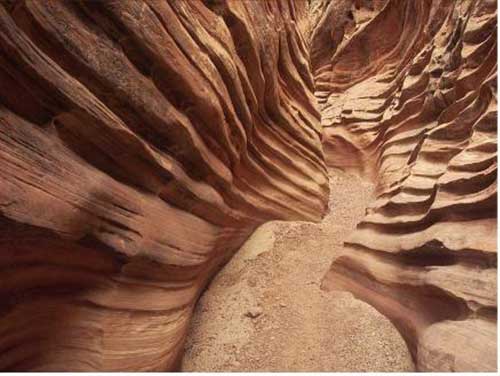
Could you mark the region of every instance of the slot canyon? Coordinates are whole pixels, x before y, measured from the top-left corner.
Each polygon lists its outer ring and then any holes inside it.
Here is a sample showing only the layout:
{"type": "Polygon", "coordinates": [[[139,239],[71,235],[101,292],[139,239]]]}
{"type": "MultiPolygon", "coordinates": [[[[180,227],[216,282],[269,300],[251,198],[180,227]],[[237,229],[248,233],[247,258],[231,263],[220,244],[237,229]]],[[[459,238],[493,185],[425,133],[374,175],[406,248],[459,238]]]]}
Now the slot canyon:
{"type": "Polygon", "coordinates": [[[497,1],[491,0],[0,0],[0,371],[497,371],[497,1]]]}

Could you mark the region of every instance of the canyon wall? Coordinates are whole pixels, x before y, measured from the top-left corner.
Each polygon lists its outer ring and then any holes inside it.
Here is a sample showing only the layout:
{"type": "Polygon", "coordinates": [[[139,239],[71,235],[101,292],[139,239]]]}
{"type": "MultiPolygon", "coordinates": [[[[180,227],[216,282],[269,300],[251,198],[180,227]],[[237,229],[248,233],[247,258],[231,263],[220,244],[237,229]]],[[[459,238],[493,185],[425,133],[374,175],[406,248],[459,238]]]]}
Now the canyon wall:
{"type": "Polygon", "coordinates": [[[247,0],[146,0],[140,1],[0,0],[0,247],[0,370],[82,370],[176,370],[193,306],[209,280],[259,225],[273,219],[319,221],[326,209],[328,193],[326,165],[355,173],[376,182],[376,198],[324,280],[324,289],[347,289],[389,317],[405,338],[419,370],[496,370],[497,258],[496,254],[497,44],[496,2],[492,0],[247,0]]]}
{"type": "Polygon", "coordinates": [[[371,304],[393,321],[405,339],[420,371],[495,371],[497,366],[497,238],[497,12],[495,0],[424,0],[420,1],[386,0],[382,1],[343,1],[318,3],[324,9],[312,37],[311,58],[324,130],[324,148],[327,164],[361,175],[376,182],[376,198],[369,207],[366,215],[346,244],[344,256],[336,260],[324,280],[323,287],[327,289],[345,289],[371,304]]]}
{"type": "Polygon", "coordinates": [[[119,1],[1,0],[0,7],[0,262],[2,269],[0,288],[0,370],[112,371],[166,371],[177,367],[193,306],[206,283],[258,225],[272,219],[319,220],[327,207],[328,183],[320,139],[321,134],[305,35],[309,29],[306,1],[287,0],[261,1],[119,1]]]}

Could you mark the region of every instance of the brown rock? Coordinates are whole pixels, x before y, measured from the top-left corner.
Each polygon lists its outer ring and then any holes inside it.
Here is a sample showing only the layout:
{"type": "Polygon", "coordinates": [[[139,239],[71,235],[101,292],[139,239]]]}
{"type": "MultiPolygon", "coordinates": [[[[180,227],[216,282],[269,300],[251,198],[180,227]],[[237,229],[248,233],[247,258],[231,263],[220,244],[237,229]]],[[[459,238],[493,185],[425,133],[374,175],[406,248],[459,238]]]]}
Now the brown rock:
{"type": "Polygon", "coordinates": [[[496,3],[492,1],[315,0],[223,1],[132,1],[6,0],[0,2],[0,262],[3,269],[0,287],[0,370],[67,371],[158,371],[177,370],[193,306],[210,279],[260,224],[273,219],[318,221],[326,211],[328,192],[326,164],[360,174],[376,183],[378,196],[346,246],[347,254],[336,261],[322,283],[326,289],[346,289],[387,315],[403,334],[420,370],[496,371],[497,258],[496,254],[497,198],[497,106],[496,3]]]}
{"type": "MultiPolygon", "coordinates": [[[[317,94],[321,107],[325,156],[328,165],[363,175],[376,183],[377,198],[370,206],[365,217],[346,244],[346,255],[336,260],[323,282],[325,289],[347,289],[389,317],[405,338],[419,369],[429,371],[496,371],[497,249],[496,250],[497,182],[497,105],[496,4],[488,1],[407,1],[389,0],[353,34],[346,28],[341,41],[334,38],[328,42],[338,47],[333,55],[312,54],[317,94]]],[[[321,30],[315,30],[310,51],[323,51],[326,43],[321,30]]]]}
{"type": "Polygon", "coordinates": [[[0,2],[0,247],[1,266],[0,369],[46,371],[163,371],[177,368],[193,306],[210,277],[224,264],[259,224],[272,219],[319,220],[326,209],[328,193],[327,175],[320,143],[321,131],[303,33],[307,24],[306,2],[176,1],[7,1],[0,2]]]}
{"type": "Polygon", "coordinates": [[[245,314],[248,317],[252,318],[256,318],[262,315],[263,314],[263,310],[261,307],[257,306],[249,309],[245,314]]]}

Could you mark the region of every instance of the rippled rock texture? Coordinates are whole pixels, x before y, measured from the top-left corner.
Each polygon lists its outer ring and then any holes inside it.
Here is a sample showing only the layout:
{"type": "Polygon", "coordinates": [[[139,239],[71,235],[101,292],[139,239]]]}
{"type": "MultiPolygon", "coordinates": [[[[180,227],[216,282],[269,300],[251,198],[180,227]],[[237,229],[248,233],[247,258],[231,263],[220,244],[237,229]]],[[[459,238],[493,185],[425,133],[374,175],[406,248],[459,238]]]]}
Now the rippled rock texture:
{"type": "Polygon", "coordinates": [[[305,35],[309,29],[305,1],[285,0],[261,1],[121,1],[1,0],[0,9],[0,262],[2,269],[0,288],[0,370],[165,370],[176,369],[194,303],[209,279],[258,225],[271,219],[319,220],[327,207],[328,183],[320,139],[321,129],[315,99],[305,35]]]}
{"type": "Polygon", "coordinates": [[[366,215],[346,244],[346,255],[335,261],[322,286],[328,289],[346,289],[373,305],[393,321],[405,338],[419,370],[460,371],[496,371],[497,257],[496,240],[497,218],[497,10],[495,1],[425,0],[420,1],[386,0],[382,1],[359,1],[317,2],[318,8],[325,8],[312,37],[311,54],[317,95],[321,108],[326,160],[329,165],[358,173],[377,183],[377,197],[367,210],[366,215]]]}
{"type": "Polygon", "coordinates": [[[328,189],[325,163],[370,178],[377,184],[377,197],[346,246],[346,255],[336,261],[324,281],[324,288],[348,289],[389,317],[403,335],[420,370],[492,370],[496,368],[497,257],[496,252],[497,109],[496,2],[492,0],[246,0],[144,0],[139,1],[43,0],[0,0],[0,264],[0,370],[176,370],[193,306],[204,286],[259,224],[273,219],[318,221],[326,210],[328,189]]]}

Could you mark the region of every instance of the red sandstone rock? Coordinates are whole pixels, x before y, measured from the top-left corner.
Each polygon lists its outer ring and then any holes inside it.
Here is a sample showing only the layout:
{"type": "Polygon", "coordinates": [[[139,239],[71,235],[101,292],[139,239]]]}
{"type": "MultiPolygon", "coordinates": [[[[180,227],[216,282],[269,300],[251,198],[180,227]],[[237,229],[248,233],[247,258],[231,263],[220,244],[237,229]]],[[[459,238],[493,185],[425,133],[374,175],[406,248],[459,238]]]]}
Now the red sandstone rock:
{"type": "Polygon", "coordinates": [[[194,303],[209,279],[258,225],[271,219],[319,220],[325,210],[328,190],[321,136],[327,164],[360,173],[377,182],[378,196],[347,246],[348,254],[336,262],[324,280],[325,288],[348,289],[388,316],[403,334],[420,370],[492,370],[496,368],[496,149],[496,3],[492,1],[445,0],[303,1],[290,0],[120,1],[3,0],[0,4],[0,260],[3,269],[0,286],[0,370],[175,370],[194,303]],[[320,105],[322,126],[313,91],[320,105]]]}
{"type": "Polygon", "coordinates": [[[320,219],[327,206],[328,187],[320,140],[319,114],[316,108],[304,34],[308,23],[305,2],[279,0],[268,2],[214,1],[90,1],[29,0],[0,2],[0,260],[1,264],[0,370],[174,370],[182,350],[186,329],[195,301],[209,279],[259,224],[271,219],[320,219]]]}
{"type": "MultiPolygon", "coordinates": [[[[496,247],[497,213],[497,106],[496,3],[492,1],[412,1],[390,0],[379,3],[380,11],[352,4],[350,11],[356,24],[346,31],[342,40],[332,35],[330,41],[336,52],[331,56],[312,52],[317,94],[321,107],[325,154],[328,165],[363,174],[377,183],[377,197],[367,210],[367,214],[346,245],[347,255],[334,262],[322,285],[328,289],[347,289],[388,316],[399,329],[406,340],[419,369],[429,371],[496,371],[497,251],[496,247]]],[[[318,29],[310,51],[323,51],[326,42],[318,29]]]]}

